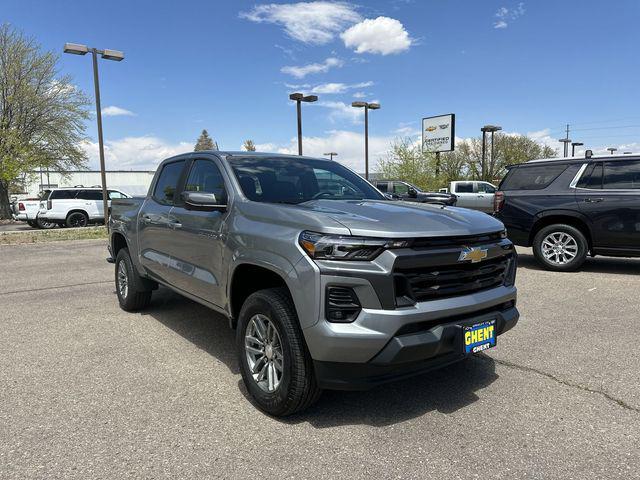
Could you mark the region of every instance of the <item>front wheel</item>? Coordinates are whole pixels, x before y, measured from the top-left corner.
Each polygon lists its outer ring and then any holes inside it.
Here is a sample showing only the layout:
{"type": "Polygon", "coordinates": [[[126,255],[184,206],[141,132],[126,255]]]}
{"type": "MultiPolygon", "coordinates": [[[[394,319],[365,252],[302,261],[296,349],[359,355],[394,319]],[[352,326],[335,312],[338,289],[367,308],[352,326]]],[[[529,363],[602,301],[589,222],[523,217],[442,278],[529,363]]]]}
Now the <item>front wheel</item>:
{"type": "Polygon", "coordinates": [[[245,386],[261,409],[274,416],[285,416],[304,410],[317,400],[321,392],[317,385],[311,359],[306,348],[295,309],[288,291],[283,288],[272,288],[258,291],[249,296],[243,305],[239,316],[237,330],[237,340],[240,368],[245,386]]]}
{"type": "Polygon", "coordinates": [[[535,235],[533,243],[533,251],[536,258],[546,269],[554,271],[576,271],[584,262],[588,252],[588,243],[583,233],[573,226],[561,224],[547,226],[543,228],[535,235]]]}
{"type": "Polygon", "coordinates": [[[36,224],[37,228],[44,229],[50,229],[55,228],[57,224],[54,222],[50,222],[43,220],[39,217],[38,217],[36,221],[36,224]]]}

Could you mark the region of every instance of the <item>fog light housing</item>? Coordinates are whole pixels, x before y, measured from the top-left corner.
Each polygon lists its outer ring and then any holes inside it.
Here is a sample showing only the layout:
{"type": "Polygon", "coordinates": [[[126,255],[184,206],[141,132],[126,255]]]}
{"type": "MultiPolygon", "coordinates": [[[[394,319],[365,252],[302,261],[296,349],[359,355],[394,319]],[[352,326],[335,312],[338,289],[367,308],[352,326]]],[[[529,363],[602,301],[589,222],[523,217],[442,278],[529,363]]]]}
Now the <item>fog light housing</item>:
{"type": "Polygon", "coordinates": [[[354,321],[357,317],[361,310],[361,305],[355,293],[352,288],[348,287],[327,286],[325,298],[325,317],[329,322],[338,323],[349,323],[354,321]]]}

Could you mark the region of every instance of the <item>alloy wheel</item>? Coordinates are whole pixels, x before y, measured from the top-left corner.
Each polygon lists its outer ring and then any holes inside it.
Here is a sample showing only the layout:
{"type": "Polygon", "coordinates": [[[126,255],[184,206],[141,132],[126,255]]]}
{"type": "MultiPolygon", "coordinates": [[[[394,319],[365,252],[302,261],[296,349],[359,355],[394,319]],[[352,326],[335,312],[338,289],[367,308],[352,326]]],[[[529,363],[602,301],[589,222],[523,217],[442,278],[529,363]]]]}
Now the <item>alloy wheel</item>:
{"type": "Polygon", "coordinates": [[[262,390],[269,393],[275,392],[282,380],[284,361],[282,350],[282,344],[278,330],[272,321],[263,314],[255,314],[249,321],[246,329],[244,345],[247,363],[253,379],[262,390]]]}
{"type": "Polygon", "coordinates": [[[126,262],[122,261],[118,264],[117,287],[121,298],[126,299],[128,294],[128,275],[125,263],[126,262]]]}
{"type": "Polygon", "coordinates": [[[564,265],[569,263],[575,258],[578,253],[579,248],[576,239],[566,232],[552,232],[543,239],[541,246],[542,253],[545,259],[551,263],[559,265],[564,265]]]}

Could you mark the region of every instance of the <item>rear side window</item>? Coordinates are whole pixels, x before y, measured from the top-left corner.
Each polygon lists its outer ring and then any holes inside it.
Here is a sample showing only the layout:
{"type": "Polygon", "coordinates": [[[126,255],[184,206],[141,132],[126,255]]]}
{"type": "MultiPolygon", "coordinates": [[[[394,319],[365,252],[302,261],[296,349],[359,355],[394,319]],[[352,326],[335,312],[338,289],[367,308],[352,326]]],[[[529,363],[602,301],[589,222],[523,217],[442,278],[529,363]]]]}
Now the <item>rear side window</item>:
{"type": "Polygon", "coordinates": [[[459,183],[455,184],[455,187],[456,193],[473,193],[473,183],[471,182],[466,182],[462,183],[459,183]]]}
{"type": "Polygon", "coordinates": [[[640,189],[640,161],[636,160],[627,161],[605,162],[604,167],[603,188],[608,189],[640,189]]]}
{"type": "Polygon", "coordinates": [[[85,200],[100,200],[100,202],[103,198],[101,190],[81,190],[78,194],[76,198],[77,198],[85,200]]]}
{"type": "Polygon", "coordinates": [[[49,197],[50,200],[61,200],[72,199],[76,198],[76,196],[78,192],[75,190],[56,190],[52,191],[49,197]]]}
{"type": "Polygon", "coordinates": [[[550,185],[567,167],[567,165],[547,165],[526,166],[516,167],[511,169],[501,184],[501,190],[538,190],[543,189],[550,185]]]}
{"type": "Polygon", "coordinates": [[[388,190],[388,183],[386,182],[377,182],[376,186],[381,192],[386,193],[388,190]]]}
{"type": "Polygon", "coordinates": [[[166,164],[162,169],[155,187],[153,196],[158,201],[173,206],[176,200],[175,195],[180,177],[184,167],[185,161],[183,160],[166,164]]]}
{"type": "Polygon", "coordinates": [[[596,189],[601,189],[602,187],[603,167],[602,163],[595,163],[587,167],[583,175],[577,184],[577,188],[596,189]]]}

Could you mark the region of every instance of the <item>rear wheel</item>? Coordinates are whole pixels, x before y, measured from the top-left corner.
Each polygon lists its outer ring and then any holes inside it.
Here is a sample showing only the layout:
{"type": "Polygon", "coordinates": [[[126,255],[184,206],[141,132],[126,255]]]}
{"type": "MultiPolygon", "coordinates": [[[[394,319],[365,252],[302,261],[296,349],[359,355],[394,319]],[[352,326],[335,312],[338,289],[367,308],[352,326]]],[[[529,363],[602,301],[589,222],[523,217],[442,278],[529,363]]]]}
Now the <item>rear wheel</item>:
{"type": "Polygon", "coordinates": [[[237,329],[237,341],[241,373],[246,387],[260,408],[271,415],[286,416],[305,409],[317,400],[321,392],[317,385],[311,359],[308,353],[299,325],[297,315],[288,291],[283,288],[273,288],[258,291],[249,296],[243,305],[239,317],[237,329]]]}
{"type": "Polygon", "coordinates": [[[533,243],[533,251],[536,258],[546,269],[556,271],[573,271],[578,269],[584,262],[588,253],[588,243],[585,237],[580,230],[572,226],[563,224],[557,224],[548,226],[543,228],[535,235],[533,243]]]}
{"type": "Polygon", "coordinates": [[[83,227],[87,227],[89,220],[87,215],[85,212],[78,211],[70,213],[67,217],[66,222],[67,226],[72,228],[83,227]]]}
{"type": "Polygon", "coordinates": [[[46,229],[50,229],[54,228],[57,224],[53,222],[46,221],[38,217],[36,221],[36,224],[37,228],[46,229]]]}
{"type": "Polygon", "coordinates": [[[31,227],[34,228],[38,228],[38,226],[36,222],[32,220],[27,220],[27,224],[31,227]]]}
{"type": "Polygon", "coordinates": [[[121,308],[126,311],[137,311],[143,309],[150,303],[152,292],[145,284],[145,279],[141,278],[131,260],[128,249],[122,248],[117,255],[115,265],[115,282],[118,299],[121,308]]]}

